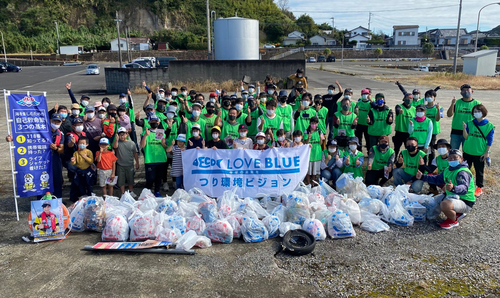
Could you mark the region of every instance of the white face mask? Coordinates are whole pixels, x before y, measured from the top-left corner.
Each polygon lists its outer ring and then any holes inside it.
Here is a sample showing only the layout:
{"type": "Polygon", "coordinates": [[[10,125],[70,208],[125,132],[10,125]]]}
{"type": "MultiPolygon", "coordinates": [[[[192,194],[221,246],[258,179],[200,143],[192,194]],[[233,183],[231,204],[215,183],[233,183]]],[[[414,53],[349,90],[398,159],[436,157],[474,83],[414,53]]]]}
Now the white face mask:
{"type": "Polygon", "coordinates": [[[199,110],[194,110],[193,109],[192,114],[194,117],[199,117],[201,113],[199,110]]]}
{"type": "Polygon", "coordinates": [[[243,105],[239,104],[236,104],[235,107],[237,111],[241,111],[243,109],[243,105]]]}
{"type": "Polygon", "coordinates": [[[349,149],[352,151],[358,150],[357,149],[357,145],[353,144],[355,145],[349,145],[349,149]]]}
{"type": "Polygon", "coordinates": [[[103,107],[107,108],[109,105],[109,103],[105,102],[101,105],[103,105],[103,107]]]}
{"type": "Polygon", "coordinates": [[[440,155],[444,155],[448,153],[448,149],[445,147],[440,147],[442,148],[438,148],[437,151],[440,155]]]}
{"type": "Polygon", "coordinates": [[[78,132],[82,132],[83,130],[83,125],[79,126],[75,126],[75,131],[78,132]]]}
{"type": "Polygon", "coordinates": [[[89,103],[90,102],[86,100],[82,100],[81,102],[82,106],[86,107],[89,103]]]}
{"type": "Polygon", "coordinates": [[[330,89],[328,89],[328,94],[333,94],[334,90],[330,89]]]}
{"type": "Polygon", "coordinates": [[[246,137],[247,136],[247,132],[241,132],[239,133],[240,137],[246,137]]]}
{"type": "Polygon", "coordinates": [[[267,114],[271,116],[275,114],[275,110],[267,110],[267,114]]]}
{"type": "Polygon", "coordinates": [[[351,99],[351,95],[345,95],[344,98],[351,99]]]}
{"type": "Polygon", "coordinates": [[[425,116],[425,112],[416,112],[416,116],[418,117],[422,117],[425,116]]]}
{"type": "Polygon", "coordinates": [[[219,134],[215,133],[213,133],[212,136],[213,139],[217,139],[219,136],[219,134]]]}
{"type": "Polygon", "coordinates": [[[169,119],[173,119],[174,118],[174,114],[172,113],[167,113],[167,118],[169,119]]]}
{"type": "Polygon", "coordinates": [[[431,97],[427,97],[426,100],[426,101],[430,103],[434,101],[435,100],[431,97]]]}
{"type": "Polygon", "coordinates": [[[259,145],[263,145],[265,141],[264,139],[258,139],[257,142],[259,145]]]}
{"type": "Polygon", "coordinates": [[[298,77],[301,78],[304,76],[301,74],[299,74],[298,77]]]}
{"type": "Polygon", "coordinates": [[[274,93],[274,90],[268,90],[268,94],[271,95],[275,94],[274,93]]]}
{"type": "Polygon", "coordinates": [[[72,114],[75,116],[79,115],[80,113],[80,111],[78,110],[72,110],[72,114]]]}
{"type": "Polygon", "coordinates": [[[101,114],[102,113],[98,114],[98,116],[100,119],[104,119],[106,115],[105,113],[101,114]]]}
{"type": "Polygon", "coordinates": [[[210,98],[209,101],[213,103],[217,102],[216,101],[216,99],[214,98],[210,98]]]}
{"type": "Polygon", "coordinates": [[[95,113],[87,113],[87,118],[90,119],[94,118],[95,113]]]}
{"type": "Polygon", "coordinates": [[[479,119],[483,117],[483,116],[482,112],[474,112],[474,117],[477,119],[479,119]]]}
{"type": "Polygon", "coordinates": [[[279,137],[276,139],[281,142],[285,140],[285,137],[283,136],[279,137]]]}
{"type": "Polygon", "coordinates": [[[127,98],[120,98],[120,102],[121,104],[125,104],[127,102],[127,98]]]}
{"type": "Polygon", "coordinates": [[[188,92],[184,91],[180,93],[184,96],[188,95],[187,94],[187,93],[188,92]]]}
{"type": "Polygon", "coordinates": [[[267,100],[267,98],[263,97],[265,98],[260,98],[260,102],[263,103],[265,103],[267,100]]]}
{"type": "Polygon", "coordinates": [[[242,98],[245,99],[247,99],[248,95],[249,94],[242,94],[242,98]]]}
{"type": "Polygon", "coordinates": [[[301,142],[302,139],[300,137],[296,137],[295,136],[294,141],[297,143],[301,142]]]}
{"type": "Polygon", "coordinates": [[[167,96],[165,99],[168,101],[170,101],[172,98],[172,96],[167,96]]]}
{"type": "Polygon", "coordinates": [[[118,113],[120,116],[124,116],[125,114],[125,112],[121,111],[122,112],[118,112],[118,113]]]}
{"type": "Polygon", "coordinates": [[[368,96],[367,94],[363,94],[362,97],[363,100],[365,100],[369,97],[368,96]]]}
{"type": "Polygon", "coordinates": [[[309,106],[309,101],[304,100],[303,102],[302,100],[302,105],[305,107],[309,106]]]}
{"type": "Polygon", "coordinates": [[[57,130],[55,129],[59,129],[61,125],[60,124],[56,124],[52,123],[51,124],[52,129],[57,130]]]}
{"type": "Polygon", "coordinates": [[[173,91],[172,94],[173,97],[177,96],[177,92],[173,91]]]}
{"type": "Polygon", "coordinates": [[[335,153],[336,152],[336,148],[330,148],[327,150],[331,153],[335,153]]]}
{"type": "Polygon", "coordinates": [[[254,92],[254,88],[249,88],[248,92],[249,90],[249,93],[253,93],[254,92]]]}
{"type": "Polygon", "coordinates": [[[195,131],[196,132],[192,132],[192,134],[194,137],[198,137],[199,136],[199,132],[195,131]]]}

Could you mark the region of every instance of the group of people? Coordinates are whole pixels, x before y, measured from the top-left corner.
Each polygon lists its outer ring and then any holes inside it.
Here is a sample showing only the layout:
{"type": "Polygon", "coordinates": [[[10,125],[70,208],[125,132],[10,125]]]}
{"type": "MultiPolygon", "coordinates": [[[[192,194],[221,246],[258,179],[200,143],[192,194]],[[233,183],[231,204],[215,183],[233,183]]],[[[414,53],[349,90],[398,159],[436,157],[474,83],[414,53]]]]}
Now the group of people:
{"type": "MultiPolygon", "coordinates": [[[[128,187],[133,197],[134,174],[139,168],[139,155],[144,154],[146,186],[158,196],[169,188],[169,176],[174,180],[176,188],[183,188],[182,151],[193,149],[228,149],[259,150],[294,147],[308,144],[311,148],[309,166],[305,184],[323,178],[333,185],[342,173],[352,173],[354,177],[363,177],[366,185],[383,185],[393,176],[395,185],[410,184],[413,192],[420,192],[425,181],[429,184],[431,192],[438,193],[440,188],[448,195],[455,198],[447,207],[460,213],[466,213],[473,205],[476,197],[482,194],[484,165],[489,161],[489,152],[493,139],[494,127],[487,119],[487,109],[473,97],[473,89],[467,84],[460,86],[461,99],[453,99],[445,116],[453,118],[450,142],[445,139],[438,139],[443,110],[436,102],[438,88],[422,93],[416,89],[408,93],[400,83],[396,83],[403,94],[402,102],[393,110],[387,106],[384,94],[378,93],[373,96],[370,88],[362,89],[358,100],[351,88],[343,89],[339,82],[329,86],[326,94],[313,95],[306,90],[307,82],[303,69],[288,77],[295,83],[291,93],[279,90],[270,78],[261,91],[260,82],[245,85],[242,81],[239,90],[230,95],[225,89],[210,93],[208,97],[184,86],[167,90],[157,87],[153,92],[144,81],[143,86],[149,93],[140,107],[134,105],[130,92],[120,94],[115,104],[107,96],[91,105],[89,96],[83,94],[78,102],[71,90],[71,83],[65,84],[72,102],[70,106],[57,105],[49,112],[53,142],[50,146],[52,150],[54,195],[62,197],[63,167],[68,169],[68,178],[72,183],[70,199],[74,201],[84,195],[90,195],[97,180],[104,194],[113,195],[113,180],[117,177],[117,184],[123,194],[128,187]],[[470,171],[472,165],[475,169],[476,176],[475,183],[470,171]],[[390,144],[393,125],[395,133],[390,144]]],[[[447,217],[456,223],[450,211],[447,217]]],[[[6,141],[13,141],[9,135],[6,141]]]]}

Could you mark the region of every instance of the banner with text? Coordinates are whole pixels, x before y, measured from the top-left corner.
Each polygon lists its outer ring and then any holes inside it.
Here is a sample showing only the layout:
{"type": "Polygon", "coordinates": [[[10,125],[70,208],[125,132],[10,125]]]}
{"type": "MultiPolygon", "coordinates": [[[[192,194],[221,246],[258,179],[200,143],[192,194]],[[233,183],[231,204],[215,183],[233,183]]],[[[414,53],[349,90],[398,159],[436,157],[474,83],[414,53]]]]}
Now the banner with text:
{"type": "Polygon", "coordinates": [[[265,151],[236,149],[230,150],[197,149],[186,150],[182,152],[184,184],[186,190],[196,187],[202,190],[208,195],[214,197],[221,197],[224,191],[238,187],[236,194],[240,197],[257,197],[261,195],[279,195],[292,192],[299,183],[306,176],[309,164],[310,148],[307,144],[299,147],[290,148],[270,149],[265,151]]]}
{"type": "Polygon", "coordinates": [[[52,168],[51,163],[52,159],[50,145],[52,142],[52,134],[50,128],[50,122],[48,118],[47,104],[45,95],[34,96],[23,94],[12,94],[8,96],[9,104],[10,116],[12,120],[12,134],[14,146],[15,166],[17,172],[16,177],[16,184],[17,194],[21,197],[27,197],[31,196],[42,195],[48,192],[53,192],[52,175],[52,168]]]}

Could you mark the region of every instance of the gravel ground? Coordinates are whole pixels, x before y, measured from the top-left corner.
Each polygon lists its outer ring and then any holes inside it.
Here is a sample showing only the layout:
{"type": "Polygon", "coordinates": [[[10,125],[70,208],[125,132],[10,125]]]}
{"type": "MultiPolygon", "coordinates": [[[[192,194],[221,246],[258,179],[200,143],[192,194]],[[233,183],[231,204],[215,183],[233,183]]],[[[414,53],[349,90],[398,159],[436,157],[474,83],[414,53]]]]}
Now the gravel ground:
{"type": "MultiPolygon", "coordinates": [[[[29,199],[21,199],[19,204],[21,221],[16,222],[11,189],[10,170],[3,168],[0,192],[0,281],[3,297],[30,297],[34,296],[71,297],[93,296],[132,297],[142,296],[155,297],[171,296],[210,297],[371,297],[500,297],[500,247],[500,220],[497,212],[500,208],[496,193],[500,190],[494,179],[500,172],[500,168],[494,166],[486,172],[487,189],[469,215],[460,222],[460,226],[451,230],[441,230],[434,221],[417,223],[412,227],[390,226],[392,230],[374,235],[356,227],[356,238],[320,241],[312,255],[293,257],[280,252],[280,239],[274,239],[261,243],[249,244],[237,239],[230,245],[214,244],[211,248],[197,251],[196,256],[95,253],[81,251],[84,246],[100,241],[100,233],[73,233],[64,241],[57,243],[26,244],[20,238],[28,233],[26,220],[29,210],[29,199]]],[[[490,107],[491,121],[498,122],[498,114],[492,109],[496,99],[495,92],[483,91],[478,97],[490,107]]],[[[442,90],[439,95],[446,99],[457,92],[450,90],[442,90]]],[[[383,90],[388,98],[399,98],[394,90],[383,90]]],[[[450,120],[444,119],[443,130],[448,132],[450,120]]],[[[8,155],[3,154],[0,161],[8,165],[8,155]]],[[[5,124],[0,124],[0,135],[5,134],[5,124]]],[[[499,154],[500,150],[493,148],[492,159],[499,154]]],[[[4,153],[8,149],[2,141],[0,148],[4,153]]]]}

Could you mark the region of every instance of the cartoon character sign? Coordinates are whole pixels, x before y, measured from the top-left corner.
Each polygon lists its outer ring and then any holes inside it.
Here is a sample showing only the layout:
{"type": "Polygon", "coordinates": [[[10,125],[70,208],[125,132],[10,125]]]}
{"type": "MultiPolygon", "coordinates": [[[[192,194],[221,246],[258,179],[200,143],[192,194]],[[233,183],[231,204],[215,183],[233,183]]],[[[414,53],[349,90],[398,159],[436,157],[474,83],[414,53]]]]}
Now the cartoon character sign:
{"type": "Polygon", "coordinates": [[[22,192],[35,191],[36,191],[35,186],[34,180],[34,176],[33,175],[28,173],[24,177],[24,191],[22,192]]]}
{"type": "Polygon", "coordinates": [[[62,199],[53,199],[51,200],[39,200],[31,202],[31,211],[30,218],[34,220],[30,221],[32,225],[32,234],[34,238],[34,242],[64,239],[64,233],[63,208],[62,199]]]}
{"type": "Polygon", "coordinates": [[[41,189],[48,189],[49,187],[49,178],[50,178],[49,174],[45,171],[41,173],[40,180],[41,184],[40,182],[41,189]]]}

